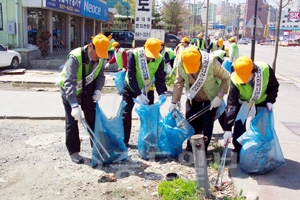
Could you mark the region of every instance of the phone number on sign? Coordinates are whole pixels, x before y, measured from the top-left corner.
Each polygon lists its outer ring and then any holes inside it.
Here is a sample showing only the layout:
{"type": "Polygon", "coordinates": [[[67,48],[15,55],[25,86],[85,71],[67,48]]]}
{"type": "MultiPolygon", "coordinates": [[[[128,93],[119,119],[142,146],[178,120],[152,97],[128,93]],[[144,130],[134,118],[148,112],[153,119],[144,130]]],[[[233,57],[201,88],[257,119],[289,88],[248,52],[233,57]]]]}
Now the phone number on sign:
{"type": "Polygon", "coordinates": [[[142,37],[147,38],[151,36],[152,35],[148,32],[135,32],[135,37],[142,37]]]}

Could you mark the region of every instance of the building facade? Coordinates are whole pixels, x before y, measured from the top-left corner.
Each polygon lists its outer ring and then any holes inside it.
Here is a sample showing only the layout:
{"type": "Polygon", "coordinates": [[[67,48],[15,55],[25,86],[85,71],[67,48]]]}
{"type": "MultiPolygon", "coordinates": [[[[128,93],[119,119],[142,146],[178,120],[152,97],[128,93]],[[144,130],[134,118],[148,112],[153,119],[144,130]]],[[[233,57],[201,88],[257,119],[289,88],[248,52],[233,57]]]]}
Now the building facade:
{"type": "Polygon", "coordinates": [[[58,42],[64,46],[67,51],[83,45],[91,41],[91,37],[98,33],[102,32],[102,26],[111,20],[110,16],[108,12],[108,8],[106,1],[92,0],[75,0],[71,1],[65,0],[0,0],[1,14],[0,13],[2,29],[0,27],[0,43],[4,45],[10,45],[15,48],[25,48],[36,44],[36,39],[38,31],[44,28],[52,33],[50,41],[50,52],[54,51],[58,42]]]}

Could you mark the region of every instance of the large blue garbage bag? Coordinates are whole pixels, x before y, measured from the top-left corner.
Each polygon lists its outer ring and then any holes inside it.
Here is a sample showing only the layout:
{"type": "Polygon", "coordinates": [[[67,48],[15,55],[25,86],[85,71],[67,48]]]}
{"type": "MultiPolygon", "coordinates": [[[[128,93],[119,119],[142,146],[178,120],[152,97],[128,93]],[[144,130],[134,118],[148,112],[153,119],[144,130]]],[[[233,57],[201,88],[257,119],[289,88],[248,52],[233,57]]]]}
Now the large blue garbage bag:
{"type": "Polygon", "coordinates": [[[274,122],[273,111],[269,111],[264,107],[253,119],[250,124],[250,129],[236,140],[243,146],[240,152],[240,168],[242,172],[249,174],[256,174],[260,175],[262,174],[266,174],[286,164],[274,127],[274,122]]]}
{"type": "Polygon", "coordinates": [[[174,114],[168,113],[166,117],[162,118],[160,111],[160,107],[165,101],[165,99],[151,105],[144,105],[135,100],[140,105],[135,109],[138,114],[140,118],[140,129],[138,137],[138,153],[140,157],[144,159],[148,159],[161,158],[170,156],[177,157],[181,153],[182,149],[182,142],[195,133],[194,130],[178,111],[174,109],[174,114]]]}
{"type": "Polygon", "coordinates": [[[119,94],[122,94],[123,93],[124,85],[125,78],[126,72],[122,71],[120,71],[116,73],[115,77],[114,82],[119,94]]]}
{"type": "Polygon", "coordinates": [[[92,153],[91,166],[95,168],[99,164],[108,164],[122,160],[126,159],[128,155],[128,151],[126,146],[124,142],[124,131],[122,117],[122,113],[123,109],[126,104],[126,101],[121,101],[118,112],[114,118],[108,119],[97,103],[96,110],[96,114],[93,144],[94,142],[92,153]],[[109,156],[106,155],[102,148],[101,149],[98,142],[99,140],[106,150],[108,152],[109,156]],[[99,154],[99,152],[102,156],[102,159],[99,154]]]}
{"type": "Polygon", "coordinates": [[[171,114],[169,111],[168,113],[160,122],[159,126],[163,127],[160,139],[158,143],[158,147],[167,155],[174,156],[172,157],[177,158],[182,152],[182,145],[185,140],[192,136],[195,132],[193,128],[187,121],[180,112],[176,109],[174,109],[171,114]]]}

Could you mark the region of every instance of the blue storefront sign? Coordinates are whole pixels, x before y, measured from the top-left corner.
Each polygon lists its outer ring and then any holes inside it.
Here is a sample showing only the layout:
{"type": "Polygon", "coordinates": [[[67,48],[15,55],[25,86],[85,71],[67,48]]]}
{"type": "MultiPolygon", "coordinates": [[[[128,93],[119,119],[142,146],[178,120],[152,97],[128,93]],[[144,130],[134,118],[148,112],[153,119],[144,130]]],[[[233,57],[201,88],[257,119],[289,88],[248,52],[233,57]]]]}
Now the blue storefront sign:
{"type": "Polygon", "coordinates": [[[95,19],[104,21],[108,21],[109,17],[108,10],[108,6],[105,4],[99,1],[83,0],[82,0],[81,13],[82,16],[84,16],[95,19]]]}
{"type": "Polygon", "coordinates": [[[52,8],[60,11],[67,12],[75,14],[80,15],[98,20],[107,21],[109,17],[108,12],[108,6],[105,4],[99,1],[85,0],[46,0],[46,7],[52,8]]]}
{"type": "Polygon", "coordinates": [[[81,0],[72,0],[74,1],[68,0],[46,0],[46,7],[48,7],[56,9],[61,11],[66,12],[77,14],[80,14],[81,10],[81,0]]]}

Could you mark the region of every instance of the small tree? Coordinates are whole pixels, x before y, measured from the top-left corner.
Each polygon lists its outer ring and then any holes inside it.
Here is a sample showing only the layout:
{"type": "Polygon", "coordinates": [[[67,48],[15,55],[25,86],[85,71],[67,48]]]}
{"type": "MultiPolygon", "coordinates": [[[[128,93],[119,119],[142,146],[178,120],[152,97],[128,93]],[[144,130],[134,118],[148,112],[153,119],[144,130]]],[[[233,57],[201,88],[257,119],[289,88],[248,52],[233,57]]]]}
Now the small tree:
{"type": "Polygon", "coordinates": [[[49,49],[49,38],[51,37],[51,33],[48,30],[44,29],[40,29],[38,33],[36,43],[37,41],[37,45],[41,53],[41,57],[45,58],[49,53],[48,51],[49,49]]]}

